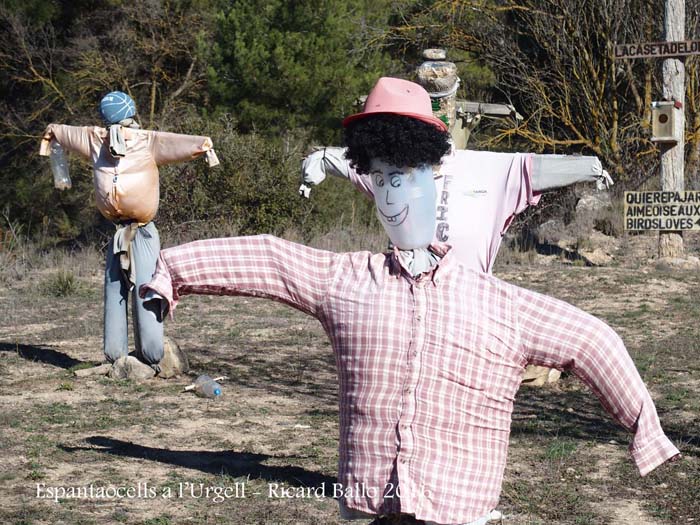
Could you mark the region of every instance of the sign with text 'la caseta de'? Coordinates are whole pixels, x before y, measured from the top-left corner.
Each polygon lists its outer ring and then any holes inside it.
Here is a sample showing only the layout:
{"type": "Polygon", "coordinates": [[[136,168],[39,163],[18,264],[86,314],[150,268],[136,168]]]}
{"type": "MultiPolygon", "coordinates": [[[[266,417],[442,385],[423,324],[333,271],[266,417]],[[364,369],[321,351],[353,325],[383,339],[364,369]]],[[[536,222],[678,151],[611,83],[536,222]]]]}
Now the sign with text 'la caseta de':
{"type": "Polygon", "coordinates": [[[615,46],[614,59],[620,59],[643,58],[660,58],[667,57],[684,56],[700,54],[700,41],[696,40],[694,41],[662,42],[623,44],[619,44],[615,46]]]}
{"type": "Polygon", "coordinates": [[[624,230],[656,230],[665,231],[700,230],[700,191],[651,191],[647,192],[624,192],[624,230]]]}

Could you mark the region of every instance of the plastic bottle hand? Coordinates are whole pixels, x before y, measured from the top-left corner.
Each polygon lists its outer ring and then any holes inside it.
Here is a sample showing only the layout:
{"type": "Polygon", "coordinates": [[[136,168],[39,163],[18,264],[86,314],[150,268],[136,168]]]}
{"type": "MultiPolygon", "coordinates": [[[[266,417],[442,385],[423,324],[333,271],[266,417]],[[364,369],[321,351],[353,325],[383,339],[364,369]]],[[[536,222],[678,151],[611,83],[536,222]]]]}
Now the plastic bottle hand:
{"type": "Polygon", "coordinates": [[[299,195],[303,197],[308,199],[310,195],[311,187],[309,186],[304,183],[302,183],[298,189],[299,195]]]}
{"type": "Polygon", "coordinates": [[[54,140],[52,140],[50,144],[50,164],[54,179],[54,184],[55,188],[61,190],[70,189],[72,185],[68,169],[68,161],[61,144],[54,140]]]}
{"type": "Polygon", "coordinates": [[[614,183],[613,179],[607,171],[608,170],[603,170],[601,174],[597,177],[596,182],[596,189],[600,191],[609,189],[614,183]]]}

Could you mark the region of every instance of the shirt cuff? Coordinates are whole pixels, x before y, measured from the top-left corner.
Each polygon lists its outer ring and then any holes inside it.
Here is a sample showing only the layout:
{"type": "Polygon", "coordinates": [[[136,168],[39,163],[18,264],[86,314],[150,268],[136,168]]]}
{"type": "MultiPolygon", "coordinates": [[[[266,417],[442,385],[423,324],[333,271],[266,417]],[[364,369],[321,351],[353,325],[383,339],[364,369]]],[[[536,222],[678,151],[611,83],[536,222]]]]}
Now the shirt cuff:
{"type": "Polygon", "coordinates": [[[161,311],[164,315],[166,308],[172,320],[173,313],[178,301],[178,296],[177,292],[173,287],[172,280],[170,274],[167,270],[167,266],[164,262],[161,254],[154,274],[152,280],[148,283],[141,285],[139,289],[139,296],[146,301],[153,300],[160,300],[161,304],[161,311]]]}
{"type": "MultiPolygon", "coordinates": [[[[144,304],[153,301],[157,301],[160,314],[160,319],[163,319],[170,309],[168,300],[152,289],[144,288],[145,293],[141,294],[143,299],[144,304]]],[[[171,320],[173,317],[171,313],[171,320]]]]}
{"type": "Polygon", "coordinates": [[[641,476],[645,476],[659,466],[673,458],[680,455],[680,452],[663,433],[656,437],[639,448],[632,446],[630,448],[630,452],[641,476]]]}

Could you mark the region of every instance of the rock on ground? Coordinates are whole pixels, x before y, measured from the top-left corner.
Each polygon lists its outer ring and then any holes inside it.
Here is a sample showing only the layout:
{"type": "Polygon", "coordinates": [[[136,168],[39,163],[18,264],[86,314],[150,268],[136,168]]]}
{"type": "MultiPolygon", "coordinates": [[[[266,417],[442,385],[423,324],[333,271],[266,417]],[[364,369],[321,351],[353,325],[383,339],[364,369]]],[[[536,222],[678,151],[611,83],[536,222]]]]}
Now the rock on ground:
{"type": "Polygon", "coordinates": [[[557,382],[561,375],[560,371],[540,366],[531,365],[526,368],[522,381],[522,385],[527,386],[533,386],[538,387],[557,382]]]}
{"type": "Polygon", "coordinates": [[[165,379],[178,376],[187,373],[190,368],[188,358],[177,342],[170,337],[165,337],[164,342],[164,358],[159,362],[160,370],[158,376],[165,379]]]}
{"type": "Polygon", "coordinates": [[[656,260],[656,266],[661,269],[669,268],[683,270],[700,270],[700,259],[697,257],[688,255],[683,257],[661,257],[656,260]]]}
{"type": "Polygon", "coordinates": [[[143,363],[133,356],[123,356],[114,362],[108,374],[110,378],[117,379],[132,379],[137,381],[151,379],[155,374],[155,370],[149,366],[143,363]]]}

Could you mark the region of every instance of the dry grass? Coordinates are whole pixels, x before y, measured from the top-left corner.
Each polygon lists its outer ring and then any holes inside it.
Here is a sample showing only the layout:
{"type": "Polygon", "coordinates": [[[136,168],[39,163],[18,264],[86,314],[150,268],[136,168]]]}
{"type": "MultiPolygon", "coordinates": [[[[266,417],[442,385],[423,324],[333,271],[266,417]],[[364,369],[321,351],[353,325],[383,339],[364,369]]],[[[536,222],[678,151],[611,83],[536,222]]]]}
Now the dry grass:
{"type": "MultiPolygon", "coordinates": [[[[370,250],[371,251],[384,251],[388,244],[388,239],[381,227],[352,224],[343,226],[339,220],[339,226],[323,232],[308,232],[298,228],[291,228],[280,236],[290,241],[303,243],[315,248],[337,252],[370,250]]],[[[176,230],[161,231],[161,238],[163,247],[173,246],[200,239],[226,237],[239,235],[240,228],[236,221],[222,221],[216,222],[196,221],[177,226],[176,230]]]]}

